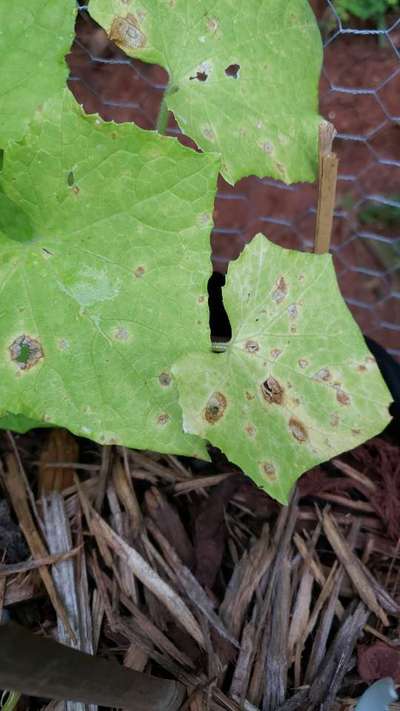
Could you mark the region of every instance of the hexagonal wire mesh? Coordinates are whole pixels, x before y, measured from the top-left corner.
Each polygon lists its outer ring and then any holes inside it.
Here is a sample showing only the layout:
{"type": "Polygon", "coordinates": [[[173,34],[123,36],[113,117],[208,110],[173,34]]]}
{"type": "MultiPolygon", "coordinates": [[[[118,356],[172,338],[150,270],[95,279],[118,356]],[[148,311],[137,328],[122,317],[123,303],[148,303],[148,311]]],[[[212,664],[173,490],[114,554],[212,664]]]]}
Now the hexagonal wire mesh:
{"type": "MultiPolygon", "coordinates": [[[[398,9],[387,16],[386,23],[377,29],[353,18],[348,25],[340,18],[331,0],[310,0],[319,22],[324,42],[325,58],[320,88],[320,113],[336,125],[338,135],[334,145],[340,162],[332,248],[341,290],[362,330],[386,347],[395,357],[400,358],[400,17],[398,9]]],[[[69,82],[72,91],[88,112],[98,112],[105,120],[133,121],[145,129],[154,129],[168,75],[162,68],[131,59],[107,40],[105,33],[91,20],[86,5],[82,5],[78,19],[76,37],[69,59],[71,74],[69,82]]],[[[258,232],[263,232],[280,245],[306,250],[312,250],[316,211],[316,185],[301,184],[288,186],[272,180],[247,177],[231,188],[220,178],[215,208],[215,228],[212,235],[212,252],[215,271],[225,272],[230,259],[236,258],[246,243],[258,232]]],[[[190,146],[192,141],[182,136],[171,114],[167,132],[190,146]]]]}

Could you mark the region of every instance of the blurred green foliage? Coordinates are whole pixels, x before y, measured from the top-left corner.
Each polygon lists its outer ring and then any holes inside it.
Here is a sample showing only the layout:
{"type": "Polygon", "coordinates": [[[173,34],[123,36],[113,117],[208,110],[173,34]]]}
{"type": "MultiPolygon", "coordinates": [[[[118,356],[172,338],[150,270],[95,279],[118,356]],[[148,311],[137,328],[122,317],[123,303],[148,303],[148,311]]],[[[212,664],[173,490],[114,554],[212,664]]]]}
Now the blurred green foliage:
{"type": "MultiPolygon", "coordinates": [[[[397,205],[382,203],[373,203],[359,212],[359,219],[362,224],[379,224],[386,227],[392,228],[396,228],[400,226],[400,209],[397,205]]],[[[399,201],[400,197],[397,195],[387,198],[392,202],[399,201]]]]}
{"type": "Polygon", "coordinates": [[[352,15],[363,20],[374,20],[379,27],[386,13],[392,10],[400,7],[400,0],[335,0],[334,5],[340,17],[344,20],[348,20],[351,15],[352,15]]]}

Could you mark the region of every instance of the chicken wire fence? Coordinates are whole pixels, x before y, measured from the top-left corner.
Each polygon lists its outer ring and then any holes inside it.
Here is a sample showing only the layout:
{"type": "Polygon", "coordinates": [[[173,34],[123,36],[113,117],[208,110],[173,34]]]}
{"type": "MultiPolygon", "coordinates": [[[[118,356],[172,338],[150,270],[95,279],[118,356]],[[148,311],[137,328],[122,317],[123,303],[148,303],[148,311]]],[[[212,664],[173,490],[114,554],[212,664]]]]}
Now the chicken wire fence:
{"type": "MultiPolygon", "coordinates": [[[[335,125],[338,133],[334,146],[340,162],[332,244],[332,252],[342,293],[363,331],[387,348],[396,358],[400,359],[400,11],[395,9],[380,23],[378,29],[354,18],[344,22],[330,0],[310,0],[319,23],[324,43],[324,64],[320,87],[320,113],[335,125]]],[[[91,19],[89,6],[81,5],[76,30],[76,37],[68,59],[71,72],[68,85],[88,113],[97,112],[106,120],[133,121],[144,129],[154,129],[168,75],[162,68],[130,59],[108,40],[104,32],[91,19]]],[[[256,233],[262,232],[281,246],[305,250],[312,250],[316,213],[316,185],[298,184],[288,186],[273,180],[248,177],[231,187],[220,177],[215,207],[215,227],[212,234],[212,254],[215,271],[225,272],[229,261],[237,257],[245,245],[256,233]]],[[[171,114],[167,132],[187,144],[191,141],[181,134],[171,114]]]]}

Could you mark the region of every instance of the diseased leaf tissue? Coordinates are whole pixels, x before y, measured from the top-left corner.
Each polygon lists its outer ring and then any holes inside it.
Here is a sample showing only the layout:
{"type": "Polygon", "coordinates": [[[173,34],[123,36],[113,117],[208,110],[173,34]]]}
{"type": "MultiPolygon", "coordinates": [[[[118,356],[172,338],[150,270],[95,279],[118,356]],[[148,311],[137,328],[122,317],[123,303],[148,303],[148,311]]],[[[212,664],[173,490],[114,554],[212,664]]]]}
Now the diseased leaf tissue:
{"type": "Polygon", "coordinates": [[[92,0],[91,11],[113,39],[131,55],[162,63],[171,74],[167,102],[184,130],[196,140],[204,154],[186,149],[174,140],[130,125],[116,125],[85,114],[65,88],[66,66],[62,60],[73,36],[73,16],[39,0],[22,0],[0,11],[0,48],[6,69],[0,75],[0,143],[5,150],[0,182],[0,425],[23,431],[35,425],[59,425],[97,441],[207,458],[207,441],[219,447],[262,487],[283,503],[298,475],[313,465],[359,443],[382,429],[388,420],[389,393],[338,291],[331,259],[284,250],[258,235],[230,268],[224,299],[234,334],[224,353],[211,352],[208,323],[207,284],[210,273],[210,233],[218,170],[232,183],[247,174],[269,175],[289,181],[315,179],[318,119],[316,108],[322,45],[307,0],[250,0],[233,11],[229,0],[190,2],[186,0],[92,0]],[[16,29],[23,24],[29,33],[29,52],[42,66],[27,81],[25,47],[15,42],[16,29]]]}

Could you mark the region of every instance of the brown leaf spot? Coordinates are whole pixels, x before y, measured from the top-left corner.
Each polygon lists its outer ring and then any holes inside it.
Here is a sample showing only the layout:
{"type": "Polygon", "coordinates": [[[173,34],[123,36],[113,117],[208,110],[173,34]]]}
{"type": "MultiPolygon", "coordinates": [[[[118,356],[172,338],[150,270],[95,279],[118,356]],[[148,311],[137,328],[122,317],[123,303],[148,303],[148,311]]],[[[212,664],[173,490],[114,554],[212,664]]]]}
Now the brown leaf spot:
{"type": "Polygon", "coordinates": [[[361,372],[365,372],[367,371],[367,367],[365,365],[361,364],[357,366],[357,371],[361,373],[361,372]]]}
{"type": "Polygon", "coordinates": [[[201,295],[202,296],[199,296],[197,300],[198,304],[203,304],[205,301],[205,296],[201,295]]]}
{"type": "Polygon", "coordinates": [[[332,413],[330,417],[330,423],[332,427],[337,427],[340,421],[339,415],[336,413],[332,413]]]}
{"type": "Polygon", "coordinates": [[[265,462],[261,463],[261,470],[262,474],[266,477],[269,482],[276,482],[278,478],[275,466],[270,462],[265,462]]]}
{"type": "Polygon", "coordinates": [[[170,374],[167,372],[162,372],[159,376],[159,382],[162,387],[169,387],[171,383],[172,379],[170,374]]]}
{"type": "Polygon", "coordinates": [[[309,365],[309,361],[306,359],[302,358],[298,360],[298,364],[300,368],[305,369],[309,365]]]}
{"type": "Polygon", "coordinates": [[[318,372],[314,374],[313,379],[314,380],[321,382],[328,382],[330,381],[332,376],[331,373],[328,368],[321,368],[318,372]]]}
{"type": "Polygon", "coordinates": [[[144,276],[145,270],[143,266],[139,266],[135,269],[134,274],[136,278],[140,278],[144,276]]]}
{"type": "Polygon", "coordinates": [[[272,294],[272,300],[279,304],[284,300],[287,295],[288,290],[286,282],[282,275],[278,280],[275,289],[272,294]]]}
{"type": "Polygon", "coordinates": [[[292,417],[289,421],[289,428],[294,438],[301,443],[305,442],[308,438],[308,434],[306,429],[304,425],[297,419],[292,417]]]}
{"type": "Polygon", "coordinates": [[[204,417],[210,424],[214,424],[223,417],[227,406],[227,401],[225,396],[220,392],[214,392],[210,397],[207,403],[204,413],[204,417]]]}
{"type": "Polygon", "coordinates": [[[276,379],[271,376],[264,381],[261,386],[261,390],[263,397],[267,402],[276,404],[281,405],[283,401],[284,393],[284,389],[276,379]]]}
{"type": "Polygon", "coordinates": [[[170,418],[170,416],[169,415],[165,413],[161,413],[157,418],[157,424],[161,425],[159,426],[164,426],[169,422],[170,418]]]}
{"type": "Polygon", "coordinates": [[[245,344],[245,350],[249,352],[249,353],[253,353],[259,351],[259,344],[256,342],[252,340],[248,340],[245,344]]]}
{"type": "Polygon", "coordinates": [[[255,395],[250,393],[251,392],[246,391],[245,396],[248,401],[250,401],[254,399],[255,399],[255,395]]]}
{"type": "Polygon", "coordinates": [[[275,348],[271,350],[271,357],[274,361],[275,360],[282,354],[282,350],[277,348],[275,348]]]}
{"type": "Polygon", "coordinates": [[[43,351],[40,342],[30,336],[23,334],[15,339],[9,347],[9,350],[11,358],[16,364],[19,370],[28,370],[38,363],[39,360],[44,357],[43,351]]]}
{"type": "Polygon", "coordinates": [[[127,49],[139,49],[145,47],[147,42],[146,37],[140,28],[138,20],[134,15],[129,14],[125,17],[118,17],[114,18],[109,35],[111,41],[115,42],[119,47],[127,49]]]}
{"type": "Polygon", "coordinates": [[[339,403],[344,406],[348,406],[349,405],[351,401],[350,397],[343,389],[339,388],[338,388],[336,392],[336,398],[339,403]]]}
{"type": "Polygon", "coordinates": [[[72,189],[73,193],[77,195],[80,193],[80,188],[76,185],[74,185],[72,189]]]}
{"type": "Polygon", "coordinates": [[[298,314],[298,309],[296,304],[292,304],[288,306],[288,312],[289,318],[293,319],[297,318],[298,314]]]}
{"type": "Polygon", "coordinates": [[[256,435],[256,430],[255,426],[251,424],[247,424],[245,427],[245,431],[247,435],[251,438],[254,438],[256,435]]]}
{"type": "Polygon", "coordinates": [[[217,19],[215,18],[209,18],[207,21],[207,28],[209,31],[210,32],[214,34],[216,33],[219,27],[219,23],[217,19]]]}
{"type": "Polygon", "coordinates": [[[359,429],[353,428],[351,431],[354,436],[357,436],[361,434],[361,430],[359,429]]]}

